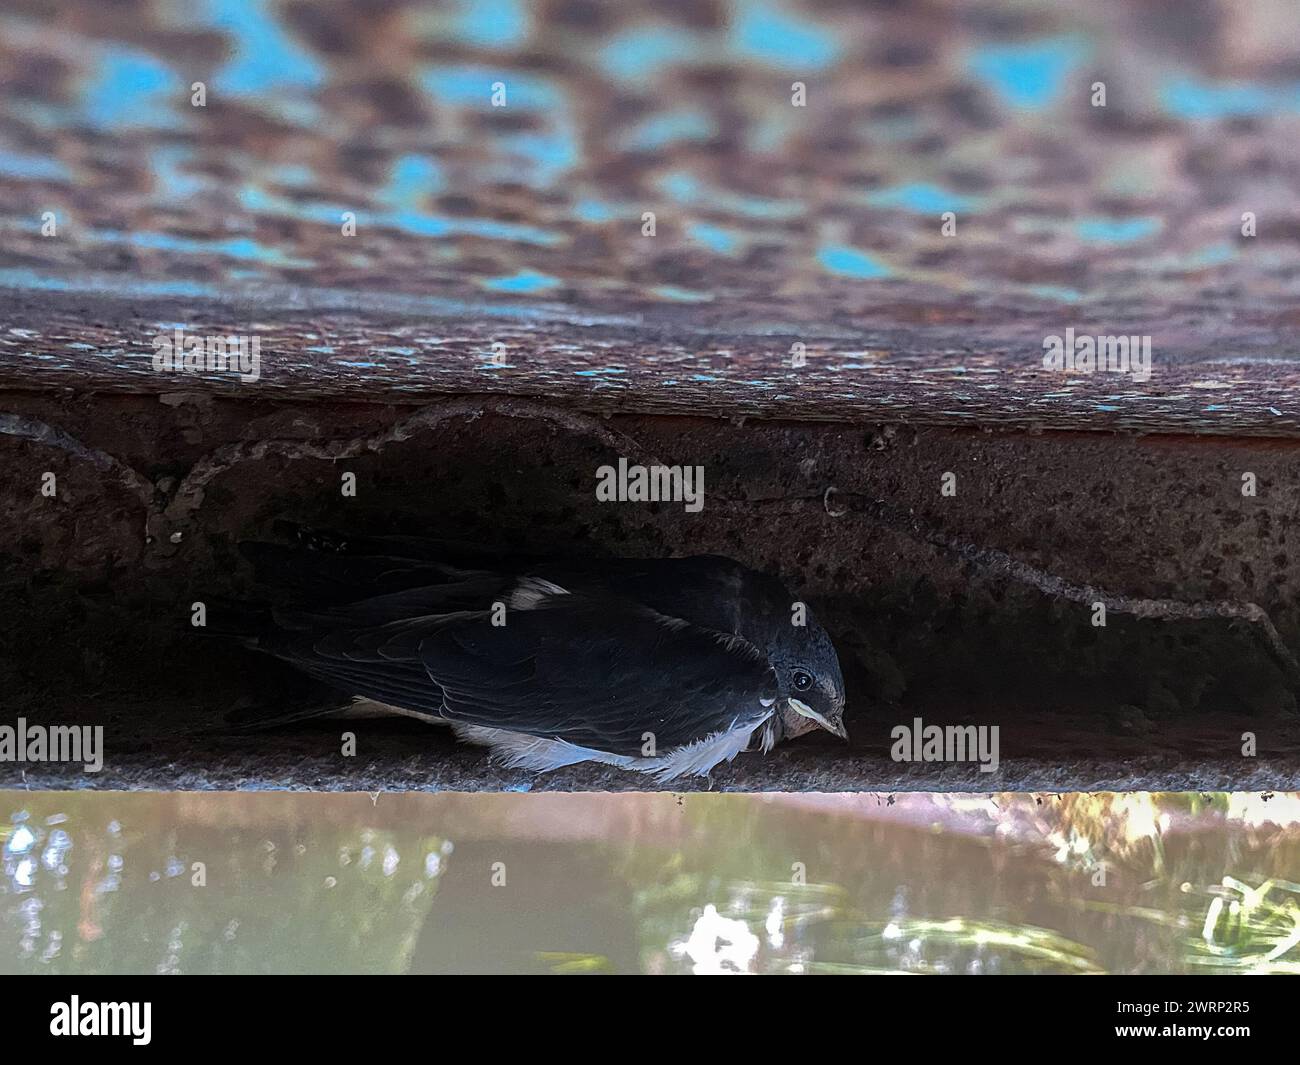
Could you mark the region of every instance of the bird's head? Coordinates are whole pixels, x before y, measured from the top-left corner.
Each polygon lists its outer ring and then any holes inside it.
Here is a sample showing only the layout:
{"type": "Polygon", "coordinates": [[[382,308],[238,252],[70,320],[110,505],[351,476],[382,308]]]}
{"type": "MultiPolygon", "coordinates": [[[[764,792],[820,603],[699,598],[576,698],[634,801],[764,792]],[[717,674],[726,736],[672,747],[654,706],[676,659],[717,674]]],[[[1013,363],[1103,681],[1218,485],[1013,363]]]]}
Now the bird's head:
{"type": "Polygon", "coordinates": [[[778,676],[778,714],[783,735],[793,738],[820,727],[847,741],[848,735],[843,720],[845,704],[845,688],[836,652],[829,636],[817,620],[808,612],[803,626],[791,625],[779,641],[770,658],[778,676]]]}

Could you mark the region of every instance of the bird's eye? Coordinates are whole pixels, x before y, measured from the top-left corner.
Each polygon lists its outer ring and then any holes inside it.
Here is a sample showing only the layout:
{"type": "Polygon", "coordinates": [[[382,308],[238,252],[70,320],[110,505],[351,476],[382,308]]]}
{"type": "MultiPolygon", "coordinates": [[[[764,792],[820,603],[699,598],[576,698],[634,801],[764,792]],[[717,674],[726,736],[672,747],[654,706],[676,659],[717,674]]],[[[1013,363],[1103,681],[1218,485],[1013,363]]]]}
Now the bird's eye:
{"type": "Polygon", "coordinates": [[[813,683],[813,678],[806,672],[801,670],[795,672],[793,676],[793,683],[796,690],[801,691],[806,691],[812,687],[813,683]]]}

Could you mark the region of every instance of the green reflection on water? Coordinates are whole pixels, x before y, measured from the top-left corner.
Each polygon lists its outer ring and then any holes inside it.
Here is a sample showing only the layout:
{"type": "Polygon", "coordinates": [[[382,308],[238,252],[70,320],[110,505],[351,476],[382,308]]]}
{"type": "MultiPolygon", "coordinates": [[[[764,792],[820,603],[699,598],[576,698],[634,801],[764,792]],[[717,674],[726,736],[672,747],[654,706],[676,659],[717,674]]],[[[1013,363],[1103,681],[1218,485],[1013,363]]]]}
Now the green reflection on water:
{"type": "Polygon", "coordinates": [[[0,792],[0,969],[16,972],[660,972],[721,971],[1077,972],[1300,971],[1300,796],[1071,795],[1051,796],[430,795],[59,793],[0,792]]]}

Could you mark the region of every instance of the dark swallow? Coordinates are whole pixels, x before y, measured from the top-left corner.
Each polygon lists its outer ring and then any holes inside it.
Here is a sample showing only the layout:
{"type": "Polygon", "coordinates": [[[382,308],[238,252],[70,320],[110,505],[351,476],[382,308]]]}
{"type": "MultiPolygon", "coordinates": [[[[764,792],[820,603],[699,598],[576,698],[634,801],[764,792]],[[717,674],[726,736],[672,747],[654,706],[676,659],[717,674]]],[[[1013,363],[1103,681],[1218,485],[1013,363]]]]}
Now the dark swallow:
{"type": "Polygon", "coordinates": [[[276,610],[245,641],[375,708],[450,726],[462,740],[488,745],[505,765],[542,771],[589,760],[652,774],[661,782],[708,771],[753,745],[763,750],[819,727],[845,739],[845,694],[836,652],[823,626],[775,579],[718,555],[659,560],[595,559],[580,562],[478,557],[469,562],[447,563],[445,545],[403,537],[346,541],[308,533],[309,552],[260,543],[243,545],[261,575],[270,573],[334,604],[276,610]]]}

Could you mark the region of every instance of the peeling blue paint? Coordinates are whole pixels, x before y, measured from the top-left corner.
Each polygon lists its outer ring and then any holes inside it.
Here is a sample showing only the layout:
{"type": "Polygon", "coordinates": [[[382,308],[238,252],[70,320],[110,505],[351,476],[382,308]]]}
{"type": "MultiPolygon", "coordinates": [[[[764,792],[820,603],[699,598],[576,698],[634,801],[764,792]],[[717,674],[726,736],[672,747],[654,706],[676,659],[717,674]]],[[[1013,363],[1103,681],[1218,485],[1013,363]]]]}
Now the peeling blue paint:
{"type": "Polygon", "coordinates": [[[478,47],[503,50],[518,47],[526,41],[529,30],[528,10],[517,0],[460,0],[452,34],[458,39],[478,47]]]}
{"type": "Polygon", "coordinates": [[[443,177],[440,169],[435,161],[424,155],[406,154],[397,158],[392,167],[389,182],[383,193],[385,199],[397,205],[408,207],[418,205],[427,197],[441,192],[443,187],[443,177]]]}
{"type": "Polygon", "coordinates": [[[193,159],[189,150],[175,146],[166,146],[155,149],[151,154],[152,167],[157,189],[163,199],[175,202],[184,202],[187,198],[200,194],[208,188],[207,182],[182,170],[180,165],[193,159]]]}
{"type": "Polygon", "coordinates": [[[489,279],[483,282],[483,286],[494,291],[525,293],[541,291],[557,286],[560,282],[557,278],[529,270],[523,270],[513,275],[489,279]]]}
{"type": "Polygon", "coordinates": [[[173,297],[215,299],[221,294],[220,287],[193,281],[151,281],[133,280],[125,284],[100,284],[84,278],[73,280],[39,274],[28,268],[0,268],[0,287],[42,291],[77,292],[107,292],[144,297],[168,298],[173,297]]]}
{"type": "Polygon", "coordinates": [[[314,89],[325,83],[324,73],[315,58],[292,38],[268,10],[265,0],[206,0],[208,24],[232,35],[237,42],[232,58],[215,76],[213,83],[218,91],[241,95],[271,93],[275,90],[287,88],[314,89]]]}
{"type": "Polygon", "coordinates": [[[478,65],[428,66],[419,78],[425,90],[443,103],[492,109],[492,84],[499,82],[505,86],[505,109],[516,107],[531,110],[548,110],[558,113],[563,106],[563,98],[556,88],[538,77],[521,73],[511,68],[499,69],[478,65]]]}
{"type": "Polygon", "coordinates": [[[544,184],[553,182],[578,163],[580,155],[579,145],[566,127],[559,125],[548,131],[519,133],[500,138],[499,142],[505,150],[526,158],[533,166],[539,180],[544,184]]]}
{"type": "Polygon", "coordinates": [[[100,63],[97,78],[84,87],[83,94],[85,118],[94,126],[107,129],[121,129],[133,127],[173,128],[179,125],[179,119],[171,112],[171,106],[182,100],[182,84],[172,70],[151,54],[118,48],[103,57],[100,63]]]}
{"type": "Polygon", "coordinates": [[[937,214],[948,211],[961,212],[971,209],[975,203],[972,199],[949,191],[933,184],[913,183],[904,185],[899,185],[873,192],[867,195],[867,201],[874,206],[889,208],[899,208],[916,213],[937,214]]]}
{"type": "Polygon", "coordinates": [[[716,135],[716,125],[712,118],[699,109],[680,109],[651,116],[630,129],[620,141],[625,148],[642,151],[656,150],[677,142],[695,140],[708,140],[716,135]]]}
{"type": "Polygon", "coordinates": [[[798,17],[774,4],[750,1],[739,6],[732,23],[731,43],[736,52],[774,66],[791,70],[816,70],[826,67],[838,57],[839,49],[834,33],[808,20],[798,17]]]}
{"type": "Polygon", "coordinates": [[[891,273],[889,268],[861,250],[852,247],[828,245],[818,249],[817,261],[829,272],[840,275],[864,279],[874,279],[888,277],[891,273]]]}
{"type": "Polygon", "coordinates": [[[969,69],[1011,107],[1022,110],[1039,110],[1048,106],[1060,95],[1065,79],[1085,56],[1086,50],[1080,41],[1072,37],[1052,37],[1023,44],[986,46],[975,51],[969,58],[969,69]]]}
{"type": "Polygon", "coordinates": [[[718,209],[760,219],[781,220],[799,216],[806,208],[802,203],[777,200],[740,194],[706,185],[687,171],[673,171],[658,179],[658,186],[668,195],[679,202],[687,205],[718,209]]]}
{"type": "Polygon", "coordinates": [[[243,260],[253,260],[272,265],[311,265],[300,260],[287,260],[279,249],[267,246],[247,237],[233,237],[222,239],[201,239],[156,232],[127,232],[115,230],[91,230],[86,235],[91,239],[105,244],[130,246],[143,249],[172,251],[191,254],[220,255],[243,260]]]}
{"type": "Polygon", "coordinates": [[[591,199],[579,200],[574,206],[573,213],[575,217],[584,222],[594,224],[600,224],[612,220],[615,216],[615,212],[612,206],[602,201],[591,199]]]}
{"type": "Polygon", "coordinates": [[[741,245],[740,237],[733,231],[702,222],[690,222],[687,227],[687,233],[690,238],[704,245],[718,254],[729,255],[735,254],[741,245]]]}
{"type": "Polygon", "coordinates": [[[0,152],[0,176],[24,180],[44,180],[64,182],[70,182],[72,178],[68,170],[59,160],[45,157],[28,155],[9,151],[0,152]]]}
{"type": "Polygon", "coordinates": [[[1236,257],[1236,250],[1231,244],[1224,242],[1214,244],[1206,246],[1183,258],[1182,262],[1187,266],[1195,268],[1204,268],[1222,264],[1236,257]]]}
{"type": "Polygon", "coordinates": [[[1081,219],[1076,225],[1076,231],[1081,240],[1097,243],[1129,243],[1157,233],[1161,227],[1160,219],[1152,217],[1143,217],[1124,219],[1115,219],[1100,217],[1081,219]]]}
{"type": "Polygon", "coordinates": [[[671,63],[690,60],[697,55],[701,43],[697,37],[681,30],[664,26],[653,26],[626,31],[616,36],[600,49],[599,62],[609,76],[639,82],[651,77],[671,63]]]}
{"type": "Polygon", "coordinates": [[[1236,116],[1261,115],[1273,113],[1300,113],[1300,82],[1277,86],[1237,81],[1211,81],[1180,74],[1166,79],[1160,87],[1160,103],[1171,115],[1190,120],[1218,119],[1236,116]]]}

